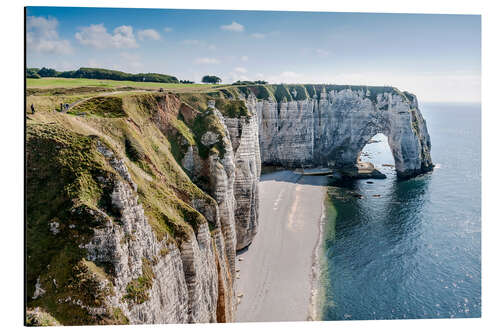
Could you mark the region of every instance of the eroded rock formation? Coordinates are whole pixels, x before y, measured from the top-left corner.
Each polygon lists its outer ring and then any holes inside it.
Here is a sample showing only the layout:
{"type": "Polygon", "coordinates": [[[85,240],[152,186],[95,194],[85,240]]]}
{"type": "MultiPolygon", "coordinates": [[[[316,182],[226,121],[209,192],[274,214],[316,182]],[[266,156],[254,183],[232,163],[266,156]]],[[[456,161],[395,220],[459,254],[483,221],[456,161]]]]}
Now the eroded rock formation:
{"type": "Polygon", "coordinates": [[[371,93],[369,88],[354,90],[348,88],[339,90],[333,89],[327,93],[324,89],[317,97],[300,100],[275,102],[271,100],[256,100],[250,97],[246,103],[254,106],[258,113],[260,121],[260,144],[263,163],[291,167],[316,166],[327,166],[338,169],[354,167],[362,149],[375,134],[382,133],[388,137],[389,145],[394,157],[396,170],[400,178],[407,178],[431,170],[432,164],[430,153],[431,145],[425,122],[419,110],[416,96],[390,88],[381,93],[371,93]]]}
{"type": "Polygon", "coordinates": [[[250,105],[251,116],[239,118],[225,118],[224,122],[229,132],[234,153],[235,169],[234,191],[235,201],[235,222],[237,242],[237,250],[244,248],[250,244],[257,231],[258,219],[258,206],[259,202],[258,193],[258,186],[261,170],[260,150],[258,138],[258,119],[255,111],[250,105]]]}

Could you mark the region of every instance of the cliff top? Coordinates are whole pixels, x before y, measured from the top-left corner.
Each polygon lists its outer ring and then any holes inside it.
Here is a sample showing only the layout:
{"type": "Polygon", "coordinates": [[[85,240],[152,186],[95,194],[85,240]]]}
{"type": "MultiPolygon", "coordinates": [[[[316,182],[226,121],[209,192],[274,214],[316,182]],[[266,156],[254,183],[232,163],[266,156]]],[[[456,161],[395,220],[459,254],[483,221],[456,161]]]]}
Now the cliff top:
{"type": "Polygon", "coordinates": [[[160,89],[166,92],[182,94],[205,94],[211,98],[237,99],[241,96],[247,97],[251,94],[255,95],[257,99],[269,99],[280,102],[284,100],[288,101],[303,100],[310,98],[320,98],[323,91],[327,93],[349,89],[355,91],[363,91],[366,96],[373,100],[378,94],[389,93],[397,94],[410,101],[414,98],[414,94],[389,86],[344,85],[336,84],[256,84],[252,83],[244,84],[192,84],[122,81],[86,79],[58,78],[43,78],[39,79],[27,79],[27,95],[61,95],[88,94],[109,92],[143,90],[148,91],[156,91],[160,89]]]}

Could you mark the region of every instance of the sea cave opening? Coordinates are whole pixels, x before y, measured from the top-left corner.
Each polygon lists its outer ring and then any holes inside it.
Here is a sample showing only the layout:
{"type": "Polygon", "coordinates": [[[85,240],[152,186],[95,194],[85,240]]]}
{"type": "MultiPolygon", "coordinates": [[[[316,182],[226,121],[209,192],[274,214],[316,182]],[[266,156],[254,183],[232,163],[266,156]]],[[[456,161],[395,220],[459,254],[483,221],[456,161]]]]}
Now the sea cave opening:
{"type": "Polygon", "coordinates": [[[396,175],[394,157],[388,142],[388,137],[382,133],[379,133],[375,135],[367,142],[358,155],[358,166],[362,166],[364,168],[371,168],[372,166],[387,176],[396,175]]]}

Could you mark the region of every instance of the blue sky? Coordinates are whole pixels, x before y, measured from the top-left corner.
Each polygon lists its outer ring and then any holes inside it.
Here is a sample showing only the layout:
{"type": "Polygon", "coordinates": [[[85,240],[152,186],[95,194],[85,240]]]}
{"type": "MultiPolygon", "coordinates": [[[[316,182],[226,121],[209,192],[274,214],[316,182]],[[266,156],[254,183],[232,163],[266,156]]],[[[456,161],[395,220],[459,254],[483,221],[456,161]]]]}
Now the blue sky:
{"type": "Polygon", "coordinates": [[[27,67],[51,67],[60,70],[70,70],[85,66],[109,68],[130,72],[156,72],[174,75],[180,79],[187,79],[199,82],[204,74],[214,74],[222,78],[225,84],[237,80],[252,80],[261,79],[276,83],[320,83],[390,85],[415,93],[422,101],[480,102],[481,46],[481,16],[461,15],[384,14],[351,13],[228,11],[49,7],[27,7],[27,67]]]}

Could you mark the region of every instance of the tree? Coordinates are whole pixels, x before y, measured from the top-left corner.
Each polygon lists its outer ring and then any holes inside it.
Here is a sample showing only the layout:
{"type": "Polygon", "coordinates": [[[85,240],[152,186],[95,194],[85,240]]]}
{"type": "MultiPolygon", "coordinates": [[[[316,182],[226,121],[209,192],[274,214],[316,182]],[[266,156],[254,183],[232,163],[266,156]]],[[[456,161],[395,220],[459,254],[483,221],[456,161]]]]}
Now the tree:
{"type": "Polygon", "coordinates": [[[42,77],[56,77],[60,73],[53,69],[42,67],[43,68],[39,70],[37,74],[41,76],[42,77]]]}
{"type": "Polygon", "coordinates": [[[204,77],[203,75],[202,82],[204,83],[208,83],[217,84],[221,82],[222,81],[219,77],[210,75],[205,75],[204,77]]]}
{"type": "Polygon", "coordinates": [[[26,71],[26,77],[29,78],[38,78],[42,77],[38,74],[38,71],[41,69],[35,68],[27,68],[26,71]]]}

